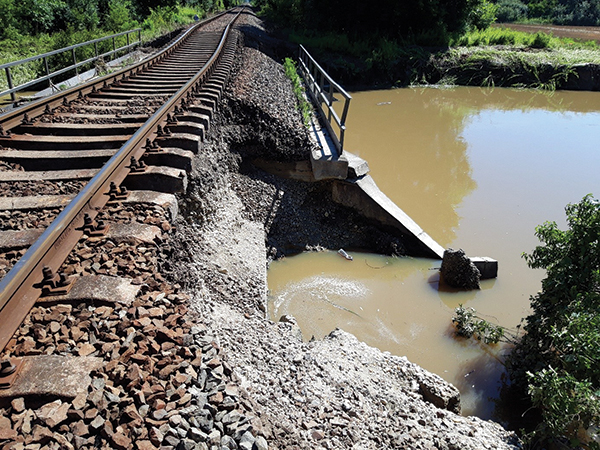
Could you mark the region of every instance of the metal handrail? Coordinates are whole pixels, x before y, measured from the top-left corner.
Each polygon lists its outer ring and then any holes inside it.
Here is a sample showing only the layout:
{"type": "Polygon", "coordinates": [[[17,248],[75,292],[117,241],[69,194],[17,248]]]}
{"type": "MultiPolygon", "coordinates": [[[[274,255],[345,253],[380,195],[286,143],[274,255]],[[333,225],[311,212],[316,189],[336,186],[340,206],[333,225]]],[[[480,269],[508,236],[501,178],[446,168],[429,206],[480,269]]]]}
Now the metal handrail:
{"type": "Polygon", "coordinates": [[[350,103],[352,98],[340,85],[336,83],[314,59],[302,45],[300,45],[299,56],[299,65],[304,79],[307,84],[309,92],[320,112],[322,117],[340,156],[343,154],[343,147],[346,128],[345,124],[350,103]],[[335,94],[340,94],[344,99],[344,104],[341,119],[333,108],[333,102],[337,100],[335,94]],[[339,136],[334,130],[332,124],[332,118],[339,129],[339,136]]]}
{"type": "Polygon", "coordinates": [[[0,97],[10,94],[13,102],[17,101],[15,93],[44,81],[51,81],[52,78],[64,73],[95,61],[106,56],[110,56],[122,51],[131,49],[141,44],[141,28],[137,28],[131,30],[85,42],[20,60],[0,65],[0,70],[4,69],[6,74],[7,81],[9,89],[0,92],[0,97]],[[46,75],[15,87],[13,84],[10,68],[38,60],[44,60],[44,66],[46,71],[46,75]],[[48,62],[48,57],[57,55],[68,51],[72,51],[73,61],[73,65],[50,73],[48,62]],[[95,56],[84,61],[77,62],[75,49],[94,44],[95,56]],[[113,40],[113,50],[100,54],[98,52],[98,43],[109,40],[113,40]],[[127,36],[127,44],[117,49],[115,39],[121,36],[127,36]],[[134,42],[130,42],[130,34],[137,33],[139,38],[134,42]]]}

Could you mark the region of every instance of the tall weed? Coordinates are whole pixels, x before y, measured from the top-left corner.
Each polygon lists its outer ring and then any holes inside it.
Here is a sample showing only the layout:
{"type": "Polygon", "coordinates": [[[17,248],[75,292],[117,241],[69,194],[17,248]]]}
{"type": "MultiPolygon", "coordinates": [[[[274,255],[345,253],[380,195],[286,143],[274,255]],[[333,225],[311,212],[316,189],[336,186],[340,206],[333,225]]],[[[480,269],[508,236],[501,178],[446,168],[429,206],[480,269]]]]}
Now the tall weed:
{"type": "Polygon", "coordinates": [[[309,126],[312,108],[310,103],[306,99],[304,93],[304,88],[300,77],[297,72],[296,66],[296,62],[289,58],[284,59],[284,67],[285,73],[292,83],[294,93],[297,99],[297,108],[302,115],[305,126],[309,126]]]}

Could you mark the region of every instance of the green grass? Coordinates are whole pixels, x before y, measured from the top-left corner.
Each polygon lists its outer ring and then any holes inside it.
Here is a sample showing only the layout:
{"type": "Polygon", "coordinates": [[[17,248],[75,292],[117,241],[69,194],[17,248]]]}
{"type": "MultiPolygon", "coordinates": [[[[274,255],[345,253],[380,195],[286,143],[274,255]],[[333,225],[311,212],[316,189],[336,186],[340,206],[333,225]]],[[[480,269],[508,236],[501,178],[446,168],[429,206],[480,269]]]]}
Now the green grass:
{"type": "Polygon", "coordinates": [[[562,48],[575,49],[597,49],[598,47],[595,41],[578,41],[568,38],[558,38],[546,33],[538,32],[534,34],[514,30],[507,28],[498,28],[494,27],[483,30],[474,30],[450,41],[450,46],[455,47],[492,46],[508,46],[558,49],[562,48]]]}
{"type": "Polygon", "coordinates": [[[292,83],[293,87],[293,91],[297,99],[297,109],[301,112],[304,124],[307,128],[310,123],[312,108],[311,104],[306,99],[301,79],[296,70],[296,62],[289,58],[286,58],[284,62],[284,67],[285,73],[292,83]]]}

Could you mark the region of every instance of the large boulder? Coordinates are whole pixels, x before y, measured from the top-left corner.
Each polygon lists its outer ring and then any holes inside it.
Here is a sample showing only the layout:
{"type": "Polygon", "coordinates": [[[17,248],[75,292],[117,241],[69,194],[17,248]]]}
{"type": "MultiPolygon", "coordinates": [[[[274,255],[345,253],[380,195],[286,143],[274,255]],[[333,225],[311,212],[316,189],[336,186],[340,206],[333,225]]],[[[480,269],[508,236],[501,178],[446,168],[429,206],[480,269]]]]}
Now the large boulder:
{"type": "Polygon", "coordinates": [[[470,290],[475,289],[480,289],[480,282],[481,274],[477,268],[466,255],[462,249],[456,250],[449,248],[444,253],[440,271],[442,280],[445,284],[451,287],[470,290]]]}

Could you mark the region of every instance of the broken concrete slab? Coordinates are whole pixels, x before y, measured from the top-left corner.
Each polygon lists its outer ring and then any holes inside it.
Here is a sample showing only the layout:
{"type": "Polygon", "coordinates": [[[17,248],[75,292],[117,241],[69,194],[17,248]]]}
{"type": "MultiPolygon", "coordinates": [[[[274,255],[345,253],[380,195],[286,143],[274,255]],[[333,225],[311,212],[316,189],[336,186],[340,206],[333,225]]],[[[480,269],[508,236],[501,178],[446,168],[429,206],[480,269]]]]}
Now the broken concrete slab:
{"type": "MultiPolygon", "coordinates": [[[[130,223],[119,223],[111,224],[109,229],[105,237],[110,239],[116,243],[121,243],[125,242],[135,244],[142,243],[151,245],[155,245],[157,240],[161,238],[162,234],[162,230],[156,226],[143,224],[136,222],[130,223]]],[[[94,239],[104,239],[102,237],[94,239]]]]}
{"type": "Polygon", "coordinates": [[[471,262],[475,265],[479,271],[481,275],[481,279],[486,279],[497,278],[498,272],[498,261],[488,257],[470,257],[471,262]]]}
{"type": "Polygon", "coordinates": [[[149,166],[144,172],[134,173],[130,173],[126,178],[123,183],[129,190],[140,190],[149,189],[161,192],[168,193],[185,192],[187,188],[187,175],[185,171],[168,167],[149,166]]]}
{"type": "Polygon", "coordinates": [[[178,212],[178,207],[177,198],[172,194],[155,192],[155,191],[140,190],[138,191],[130,191],[128,197],[122,202],[135,204],[138,203],[153,204],[161,206],[169,214],[169,219],[173,222],[177,218],[178,212]]]}
{"type": "Polygon", "coordinates": [[[369,166],[367,161],[349,152],[345,151],[344,155],[348,161],[348,177],[353,178],[358,178],[363,176],[367,174],[370,170],[369,166]]]}
{"type": "Polygon", "coordinates": [[[360,212],[363,216],[375,220],[385,226],[397,231],[406,241],[410,254],[437,259],[443,259],[444,248],[426,233],[418,224],[383,193],[370,175],[366,175],[359,179],[333,183],[333,200],[337,203],[350,207],[360,212]]]}
{"type": "Polygon", "coordinates": [[[294,179],[299,181],[312,182],[316,181],[313,175],[313,170],[309,162],[307,161],[285,162],[273,161],[257,158],[252,161],[252,164],[258,168],[268,173],[284,178],[294,179]]]}

